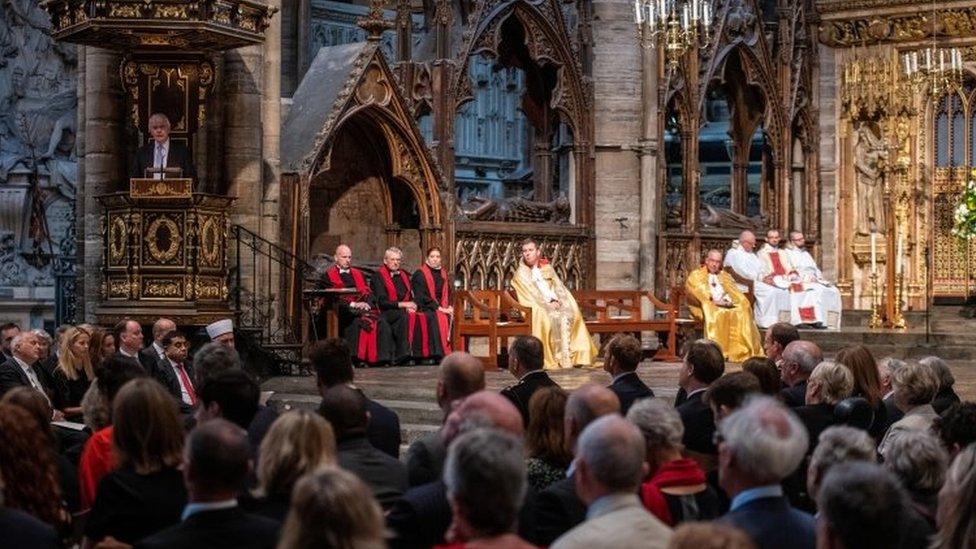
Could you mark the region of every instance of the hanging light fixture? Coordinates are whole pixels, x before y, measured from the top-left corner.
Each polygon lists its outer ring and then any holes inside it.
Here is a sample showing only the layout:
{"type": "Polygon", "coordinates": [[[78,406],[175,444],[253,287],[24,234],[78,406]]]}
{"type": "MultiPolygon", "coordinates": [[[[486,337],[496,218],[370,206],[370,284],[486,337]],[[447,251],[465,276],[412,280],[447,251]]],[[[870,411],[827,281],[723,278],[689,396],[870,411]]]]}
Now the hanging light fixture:
{"type": "Polygon", "coordinates": [[[961,85],[963,74],[963,61],[961,51],[956,47],[947,48],[937,46],[937,16],[935,0],[932,4],[932,44],[921,51],[915,51],[907,52],[902,55],[902,71],[909,83],[934,97],[940,97],[948,90],[961,85]]]}
{"type": "Polygon", "coordinates": [[[712,10],[710,0],[634,0],[635,21],[641,42],[647,47],[654,48],[658,46],[663,48],[670,68],[676,67],[687,50],[693,47],[705,47],[709,44],[712,28],[712,10]]]}

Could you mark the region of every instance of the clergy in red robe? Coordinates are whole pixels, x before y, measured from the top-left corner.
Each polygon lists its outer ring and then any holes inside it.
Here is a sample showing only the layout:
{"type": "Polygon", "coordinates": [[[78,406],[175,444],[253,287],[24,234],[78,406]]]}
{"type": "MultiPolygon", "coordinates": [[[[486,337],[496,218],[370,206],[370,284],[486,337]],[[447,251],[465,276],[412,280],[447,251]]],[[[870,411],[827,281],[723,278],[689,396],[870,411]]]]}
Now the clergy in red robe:
{"type": "Polygon", "coordinates": [[[381,316],[367,278],[364,272],[351,266],[352,258],[351,248],[346,245],[339,245],[336,249],[334,258],[335,264],[325,271],[325,284],[331,288],[355,288],[358,292],[341,296],[338,309],[339,331],[349,344],[357,361],[373,365],[387,363],[392,359],[393,341],[390,327],[381,316]]]}
{"type": "Polygon", "coordinates": [[[450,353],[451,330],[454,312],[452,302],[449,279],[446,269],[442,268],[442,257],[440,248],[432,247],[427,253],[425,261],[417,271],[411,277],[412,289],[418,312],[425,316],[430,333],[430,358],[440,358],[450,353]]]}
{"type": "Polygon", "coordinates": [[[401,269],[402,252],[399,248],[391,247],[384,254],[383,264],[372,281],[372,289],[382,318],[389,324],[393,338],[393,364],[406,364],[412,359],[422,360],[431,356],[431,344],[433,333],[425,315],[419,313],[417,304],[413,297],[409,273],[401,269]]]}

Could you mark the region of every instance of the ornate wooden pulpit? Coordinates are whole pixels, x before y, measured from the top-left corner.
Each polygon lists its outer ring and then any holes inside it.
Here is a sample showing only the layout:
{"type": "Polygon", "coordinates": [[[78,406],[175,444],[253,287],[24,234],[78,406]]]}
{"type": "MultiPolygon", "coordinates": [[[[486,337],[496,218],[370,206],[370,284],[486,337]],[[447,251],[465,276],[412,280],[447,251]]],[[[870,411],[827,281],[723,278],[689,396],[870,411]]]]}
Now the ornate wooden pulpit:
{"type": "Polygon", "coordinates": [[[149,324],[160,316],[172,318],[180,325],[202,325],[232,315],[228,305],[227,266],[226,246],[229,208],[234,198],[192,192],[192,179],[131,179],[129,192],[119,192],[99,196],[98,200],[105,210],[102,218],[103,252],[101,303],[96,312],[101,324],[111,324],[125,317],[149,324]]]}

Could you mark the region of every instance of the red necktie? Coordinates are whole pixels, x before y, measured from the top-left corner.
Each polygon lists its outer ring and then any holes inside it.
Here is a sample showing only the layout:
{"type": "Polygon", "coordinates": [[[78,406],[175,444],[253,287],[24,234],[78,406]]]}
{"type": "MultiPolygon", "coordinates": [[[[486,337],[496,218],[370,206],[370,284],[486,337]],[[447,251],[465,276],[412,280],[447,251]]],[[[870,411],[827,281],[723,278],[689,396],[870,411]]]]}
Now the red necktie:
{"type": "Polygon", "coordinates": [[[194,389],[186,372],[181,362],[176,366],[180,379],[181,383],[186,390],[190,399],[190,405],[195,407],[197,400],[194,389]]]}

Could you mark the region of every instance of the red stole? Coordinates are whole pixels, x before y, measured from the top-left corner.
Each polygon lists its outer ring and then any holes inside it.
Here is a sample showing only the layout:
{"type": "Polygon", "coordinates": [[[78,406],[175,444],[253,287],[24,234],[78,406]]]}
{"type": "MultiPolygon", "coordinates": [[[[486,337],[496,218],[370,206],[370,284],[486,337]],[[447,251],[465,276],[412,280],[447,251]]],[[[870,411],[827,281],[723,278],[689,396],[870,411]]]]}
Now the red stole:
{"type": "MultiPolygon", "coordinates": [[[[390,271],[384,264],[379,270],[379,274],[383,282],[386,289],[388,298],[391,302],[412,301],[411,285],[408,277],[402,269],[398,272],[405,289],[405,295],[403,299],[399,299],[390,271]]],[[[422,340],[421,345],[422,356],[426,357],[430,355],[427,319],[424,314],[415,312],[408,312],[408,341],[411,347],[413,346],[415,326],[419,320],[422,340]]]]}
{"type": "MultiPolygon", "coordinates": [[[[377,362],[378,350],[377,338],[378,334],[377,320],[374,316],[364,314],[358,318],[366,325],[361,327],[358,339],[357,357],[361,360],[372,363],[377,362]]],[[[350,274],[353,278],[356,289],[360,294],[359,296],[348,295],[341,298],[348,303],[363,299],[369,294],[370,290],[361,271],[350,267],[350,274]]],[[[334,265],[327,270],[326,274],[334,288],[345,288],[346,286],[341,276],[337,265],[334,265]]]]}
{"type": "MultiPolygon", "coordinates": [[[[777,276],[786,276],[788,273],[783,265],[779,253],[781,253],[777,250],[769,253],[770,260],[773,268],[773,274],[777,276]]],[[[802,292],[804,289],[802,283],[791,283],[791,290],[794,292],[802,292]]]]}
{"type": "MultiPolygon", "coordinates": [[[[443,282],[440,296],[436,296],[436,287],[434,281],[432,269],[425,263],[420,267],[429,295],[437,302],[440,307],[450,307],[448,287],[448,277],[445,269],[440,268],[440,277],[443,282]]],[[[443,351],[445,355],[451,352],[450,343],[450,327],[449,316],[439,310],[435,312],[440,333],[440,337],[443,351]]]]}

